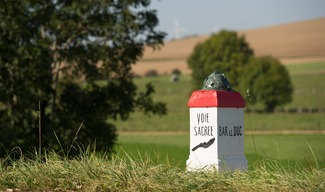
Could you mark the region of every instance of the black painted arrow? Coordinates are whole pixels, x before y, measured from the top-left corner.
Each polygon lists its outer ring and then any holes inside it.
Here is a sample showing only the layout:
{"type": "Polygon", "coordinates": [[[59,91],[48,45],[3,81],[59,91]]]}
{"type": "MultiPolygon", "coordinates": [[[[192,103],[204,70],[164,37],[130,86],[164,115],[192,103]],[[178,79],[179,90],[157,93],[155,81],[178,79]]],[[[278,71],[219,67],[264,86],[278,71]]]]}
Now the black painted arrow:
{"type": "Polygon", "coordinates": [[[215,139],[216,138],[213,138],[211,139],[207,142],[205,142],[201,143],[193,148],[192,151],[194,151],[199,148],[201,147],[204,148],[208,148],[209,147],[214,143],[215,139]]]}

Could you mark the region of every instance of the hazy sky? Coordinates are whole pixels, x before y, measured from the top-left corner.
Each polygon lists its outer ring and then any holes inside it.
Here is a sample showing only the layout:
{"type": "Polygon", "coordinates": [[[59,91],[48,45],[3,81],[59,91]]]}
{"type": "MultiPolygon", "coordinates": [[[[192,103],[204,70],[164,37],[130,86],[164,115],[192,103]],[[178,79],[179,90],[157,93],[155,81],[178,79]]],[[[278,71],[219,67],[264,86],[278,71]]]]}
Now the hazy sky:
{"type": "Polygon", "coordinates": [[[160,23],[158,29],[165,31],[169,34],[168,38],[175,38],[176,35],[184,36],[196,34],[208,34],[223,29],[238,30],[251,29],[305,20],[323,17],[325,17],[325,0],[152,0],[151,8],[156,9],[160,23]],[[177,25],[180,27],[175,27],[177,25]]]}

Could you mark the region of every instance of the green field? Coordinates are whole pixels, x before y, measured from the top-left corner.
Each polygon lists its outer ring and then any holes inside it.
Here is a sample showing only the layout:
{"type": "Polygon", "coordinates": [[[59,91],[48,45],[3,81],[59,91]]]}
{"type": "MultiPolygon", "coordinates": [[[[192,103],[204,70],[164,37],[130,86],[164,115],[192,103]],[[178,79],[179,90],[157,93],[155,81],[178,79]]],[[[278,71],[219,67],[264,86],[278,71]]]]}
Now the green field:
{"type": "Polygon", "coordinates": [[[312,74],[323,74],[325,73],[324,62],[316,62],[314,63],[302,63],[298,64],[286,65],[286,66],[288,70],[290,75],[293,76],[308,76],[312,74]]]}
{"type": "MultiPolygon", "coordinates": [[[[245,144],[244,144],[246,159],[247,157],[251,170],[253,167],[255,162],[262,159],[276,160],[283,165],[293,167],[297,163],[307,166],[316,167],[318,162],[321,167],[325,168],[325,149],[324,147],[325,135],[253,135],[248,131],[245,135],[245,144]],[[317,160],[315,162],[314,156],[317,160]]],[[[188,159],[189,151],[189,135],[184,134],[178,135],[152,135],[130,134],[124,134],[119,136],[119,144],[117,147],[117,151],[122,149],[129,154],[132,154],[136,157],[145,154],[158,163],[163,163],[168,160],[170,164],[184,168],[186,160],[188,159]]]]}
{"type": "MultiPolygon", "coordinates": [[[[152,83],[156,89],[154,100],[165,102],[168,108],[168,114],[162,117],[152,116],[148,117],[138,112],[131,115],[130,119],[124,122],[120,121],[117,122],[117,127],[120,134],[118,140],[119,144],[117,148],[121,147],[125,152],[134,154],[135,156],[140,155],[147,154],[159,162],[164,162],[167,158],[173,164],[184,167],[189,154],[189,112],[187,106],[188,99],[191,93],[191,77],[188,75],[182,75],[179,83],[169,83],[169,76],[164,76],[136,79],[136,84],[143,88],[146,83],[152,83]],[[167,131],[175,134],[165,135],[167,131]],[[152,136],[152,132],[156,132],[152,136]]],[[[250,130],[325,130],[325,113],[272,113],[268,114],[262,113],[245,113],[245,152],[251,168],[258,159],[275,159],[283,165],[293,166],[298,162],[307,166],[316,166],[317,161],[323,168],[325,164],[325,135],[252,135],[250,130]]],[[[321,63],[315,63],[291,65],[287,66],[289,72],[295,89],[292,103],[282,106],[286,109],[304,107],[313,108],[320,107],[325,108],[325,62],[321,63]]]]}
{"type": "MultiPolygon", "coordinates": [[[[154,85],[156,92],[154,95],[155,100],[163,102],[167,104],[168,114],[162,117],[154,116],[149,117],[137,112],[131,115],[130,119],[124,122],[120,121],[115,122],[119,131],[188,131],[189,123],[189,115],[187,103],[191,93],[191,79],[190,75],[182,75],[180,81],[176,83],[170,83],[169,76],[164,76],[145,78],[140,78],[135,80],[136,84],[142,89],[146,83],[151,83],[154,85]]],[[[287,109],[296,108],[325,108],[325,62],[320,63],[315,63],[291,65],[287,66],[289,72],[294,86],[294,90],[293,101],[282,107],[287,109]]],[[[264,114],[246,114],[245,121],[246,130],[325,130],[325,113],[316,113],[292,114],[286,113],[264,114]]],[[[246,104],[249,108],[255,108],[251,104],[246,104]]]]}

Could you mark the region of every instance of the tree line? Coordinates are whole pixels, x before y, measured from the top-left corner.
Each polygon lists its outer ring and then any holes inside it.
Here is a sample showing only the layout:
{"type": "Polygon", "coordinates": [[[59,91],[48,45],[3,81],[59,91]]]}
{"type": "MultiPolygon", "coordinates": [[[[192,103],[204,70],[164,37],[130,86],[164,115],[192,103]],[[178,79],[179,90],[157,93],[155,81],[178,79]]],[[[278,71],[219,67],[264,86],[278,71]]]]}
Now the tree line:
{"type": "Polygon", "coordinates": [[[245,98],[246,102],[253,104],[258,102],[262,103],[266,112],[273,112],[276,107],[284,105],[292,100],[293,86],[288,72],[279,60],[270,56],[258,57],[254,56],[254,51],[249,45],[244,36],[238,36],[237,32],[224,30],[216,34],[214,34],[204,42],[196,45],[192,53],[187,60],[189,66],[192,70],[192,76],[194,87],[194,89],[199,89],[202,85],[203,80],[213,71],[218,71],[225,74],[234,89],[240,92],[245,98]]]}

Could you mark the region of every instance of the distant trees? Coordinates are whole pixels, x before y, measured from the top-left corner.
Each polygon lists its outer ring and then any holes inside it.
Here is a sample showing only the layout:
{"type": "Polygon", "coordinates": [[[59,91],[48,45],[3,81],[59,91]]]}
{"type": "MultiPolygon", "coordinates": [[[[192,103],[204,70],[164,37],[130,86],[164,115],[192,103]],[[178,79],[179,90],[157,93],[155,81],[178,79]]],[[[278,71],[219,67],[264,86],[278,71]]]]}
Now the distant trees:
{"type": "Polygon", "coordinates": [[[249,64],[245,69],[244,75],[242,77],[243,81],[241,85],[251,93],[251,104],[258,102],[264,104],[264,109],[268,112],[273,112],[276,107],[291,102],[292,98],[293,90],[293,86],[290,80],[289,74],[284,66],[277,60],[271,57],[262,57],[258,58],[253,58],[249,64]]]}
{"type": "Polygon", "coordinates": [[[174,75],[181,75],[182,74],[180,70],[177,68],[176,68],[172,70],[171,74],[174,75]]]}
{"type": "Polygon", "coordinates": [[[293,87],[285,67],[280,62],[275,59],[270,57],[256,58],[252,50],[244,37],[238,36],[236,32],[230,31],[222,31],[213,35],[206,41],[197,45],[188,59],[188,65],[192,70],[192,77],[194,81],[195,90],[201,88],[205,78],[214,71],[218,71],[224,73],[229,81],[233,89],[238,90],[244,95],[248,89],[250,94],[250,99],[254,99],[252,103],[262,103],[266,111],[273,111],[278,106],[282,105],[291,101],[293,91],[293,87]]]}
{"type": "Polygon", "coordinates": [[[158,72],[156,70],[152,69],[150,70],[149,70],[143,75],[146,77],[157,77],[158,76],[158,72]]]}
{"type": "Polygon", "coordinates": [[[231,83],[233,88],[238,86],[239,82],[238,76],[239,77],[244,65],[248,64],[249,60],[253,55],[253,50],[249,46],[244,37],[238,37],[237,33],[232,31],[222,31],[218,33],[213,35],[206,41],[195,46],[194,50],[187,60],[189,68],[193,69],[192,70],[192,77],[194,81],[194,85],[196,89],[201,87],[204,79],[215,70],[225,73],[228,79],[231,83]]]}
{"type": "Polygon", "coordinates": [[[132,79],[131,65],[137,62],[142,55],[144,46],[148,45],[154,48],[162,44],[165,33],[154,30],[158,23],[155,11],[148,8],[151,0],[111,1],[102,1],[96,0],[77,2],[79,1],[51,0],[47,1],[39,0],[30,0],[16,1],[4,0],[0,7],[0,137],[1,155],[5,154],[4,148],[9,150],[14,147],[19,147],[25,152],[39,144],[39,125],[41,129],[41,135],[42,147],[56,150],[77,149],[70,146],[74,141],[82,146],[86,146],[91,143],[95,143],[98,150],[110,150],[115,142],[116,135],[115,128],[111,122],[118,118],[125,119],[137,108],[147,113],[166,114],[166,106],[162,103],[157,103],[152,100],[153,87],[149,84],[144,92],[139,92],[132,79]],[[97,82],[98,77],[106,77],[106,81],[101,83],[97,82]]]}

